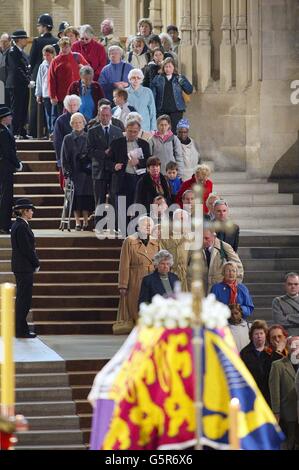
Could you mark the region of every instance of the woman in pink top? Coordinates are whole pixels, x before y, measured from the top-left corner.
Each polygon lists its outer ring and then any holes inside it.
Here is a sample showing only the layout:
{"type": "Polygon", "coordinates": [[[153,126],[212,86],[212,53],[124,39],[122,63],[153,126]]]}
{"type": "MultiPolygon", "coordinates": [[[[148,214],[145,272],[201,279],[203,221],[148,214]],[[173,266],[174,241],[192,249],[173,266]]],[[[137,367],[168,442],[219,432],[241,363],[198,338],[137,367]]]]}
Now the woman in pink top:
{"type": "Polygon", "coordinates": [[[90,25],[83,25],[79,28],[80,34],[80,39],[72,45],[72,51],[82,54],[94,71],[94,80],[97,82],[102,70],[107,63],[107,57],[105,49],[103,45],[98,42],[94,39],[94,31],[90,25]]]}
{"type": "Polygon", "coordinates": [[[69,86],[75,81],[80,80],[79,70],[84,65],[88,65],[88,63],[80,53],[73,53],[71,50],[71,46],[70,39],[66,37],[62,37],[58,43],[60,50],[59,55],[53,59],[49,68],[48,76],[49,94],[52,105],[57,105],[59,116],[63,111],[63,101],[67,93],[69,86]]]}

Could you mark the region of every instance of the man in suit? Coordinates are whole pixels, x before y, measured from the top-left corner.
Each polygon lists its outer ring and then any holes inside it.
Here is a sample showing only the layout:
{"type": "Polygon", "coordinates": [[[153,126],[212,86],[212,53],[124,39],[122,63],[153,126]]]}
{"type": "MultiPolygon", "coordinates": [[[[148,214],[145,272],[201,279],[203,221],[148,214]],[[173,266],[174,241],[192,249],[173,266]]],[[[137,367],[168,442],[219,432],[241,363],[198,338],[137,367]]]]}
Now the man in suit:
{"type": "Polygon", "coordinates": [[[162,296],[170,296],[174,294],[175,290],[175,284],[180,281],[176,274],[169,272],[173,264],[173,256],[166,250],[160,250],[154,257],[153,262],[155,269],[155,271],[149,275],[145,276],[142,281],[139,298],[139,305],[143,302],[147,303],[151,303],[153,297],[158,294],[162,296]]]}
{"type": "Polygon", "coordinates": [[[285,280],[285,285],[284,285],[286,294],[279,296],[275,297],[272,303],[272,310],[273,322],[282,325],[287,328],[288,332],[291,334],[299,334],[299,274],[294,272],[286,273],[285,280]]]}
{"type": "MultiPolygon", "coordinates": [[[[37,77],[39,67],[42,62],[43,58],[42,50],[45,46],[49,45],[53,45],[56,49],[56,53],[59,53],[59,49],[57,45],[58,38],[54,37],[51,32],[53,28],[53,18],[47,13],[43,13],[45,14],[40,15],[37,21],[37,30],[39,34],[39,37],[35,37],[33,40],[29,58],[32,74],[32,78],[35,82],[37,77]]],[[[37,104],[35,95],[32,92],[30,103],[30,135],[35,138],[37,137],[37,104]]]]}
{"type": "Polygon", "coordinates": [[[28,42],[28,36],[26,32],[22,30],[17,30],[11,36],[14,42],[13,46],[10,50],[7,56],[7,76],[6,87],[10,89],[11,105],[13,119],[12,123],[14,135],[20,138],[26,139],[28,138],[25,127],[27,121],[29,98],[29,88],[33,88],[36,84],[31,79],[30,65],[28,57],[24,50],[28,42]]]}
{"type": "Polygon", "coordinates": [[[12,121],[12,115],[11,110],[7,107],[4,106],[0,108],[0,234],[8,234],[11,227],[11,219],[13,200],[13,174],[17,171],[22,171],[22,164],[17,157],[15,140],[8,126],[10,126],[12,121]]]}
{"type": "MultiPolygon", "coordinates": [[[[236,252],[238,251],[239,239],[239,232],[240,230],[238,225],[232,224],[231,230],[227,231],[221,231],[217,232],[217,238],[227,243],[232,246],[233,250],[236,252]]],[[[214,202],[214,210],[215,220],[222,223],[226,223],[228,220],[228,215],[229,211],[227,201],[219,199],[214,202]]]]}
{"type": "Polygon", "coordinates": [[[29,199],[22,198],[17,200],[14,210],[17,217],[15,222],[12,227],[11,234],[12,256],[11,265],[12,263],[12,270],[16,279],[16,301],[15,305],[16,323],[16,338],[33,338],[37,335],[29,331],[29,327],[26,320],[28,314],[31,307],[33,284],[33,273],[39,271],[40,267],[39,260],[35,250],[35,240],[34,235],[30,227],[29,222],[32,218],[34,209],[33,205],[29,199]]]}
{"type": "MultiPolygon", "coordinates": [[[[128,212],[128,208],[133,205],[135,197],[136,186],[141,177],[146,173],[146,168],[147,160],[150,156],[150,148],[148,142],[138,137],[141,127],[140,122],[136,120],[130,120],[126,126],[126,136],[114,141],[111,146],[109,154],[112,162],[112,174],[111,191],[114,202],[115,213],[118,220],[118,229],[121,225],[121,230],[123,234],[126,232],[127,223],[129,219],[125,220],[128,212]],[[125,207],[119,211],[120,196],[125,196],[125,207]]],[[[135,215],[131,212],[130,216],[135,215]]]]}
{"type": "Polygon", "coordinates": [[[299,427],[297,413],[297,398],[295,382],[295,376],[298,371],[299,357],[299,336],[293,336],[288,339],[287,344],[288,356],[272,363],[269,379],[269,384],[271,400],[271,407],[276,418],[286,436],[285,446],[286,450],[299,450],[299,427]]]}
{"type": "Polygon", "coordinates": [[[112,169],[112,165],[108,153],[112,142],[124,136],[123,135],[122,131],[111,123],[112,113],[110,105],[102,105],[99,111],[99,124],[89,129],[88,134],[88,146],[87,150],[89,158],[92,162],[92,176],[96,211],[95,212],[95,226],[100,219],[101,218],[97,214],[97,207],[100,205],[105,203],[107,194],[111,183],[112,169]]]}

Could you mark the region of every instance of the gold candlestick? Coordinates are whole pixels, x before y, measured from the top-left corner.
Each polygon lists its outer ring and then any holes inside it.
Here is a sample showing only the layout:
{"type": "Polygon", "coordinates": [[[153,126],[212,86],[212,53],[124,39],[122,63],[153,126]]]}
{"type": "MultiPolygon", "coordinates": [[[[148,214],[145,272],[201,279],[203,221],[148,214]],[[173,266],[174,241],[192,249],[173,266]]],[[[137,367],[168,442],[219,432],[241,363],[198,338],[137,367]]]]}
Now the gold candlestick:
{"type": "Polygon", "coordinates": [[[230,450],[240,450],[240,441],[238,435],[238,418],[240,410],[240,404],[238,399],[237,398],[233,398],[230,403],[229,406],[229,438],[230,450]]]}
{"type": "Polygon", "coordinates": [[[13,344],[15,333],[14,308],[14,302],[15,286],[12,284],[6,283],[1,286],[1,325],[2,347],[1,379],[1,415],[8,418],[14,416],[15,396],[15,367],[13,353],[13,344]]]}

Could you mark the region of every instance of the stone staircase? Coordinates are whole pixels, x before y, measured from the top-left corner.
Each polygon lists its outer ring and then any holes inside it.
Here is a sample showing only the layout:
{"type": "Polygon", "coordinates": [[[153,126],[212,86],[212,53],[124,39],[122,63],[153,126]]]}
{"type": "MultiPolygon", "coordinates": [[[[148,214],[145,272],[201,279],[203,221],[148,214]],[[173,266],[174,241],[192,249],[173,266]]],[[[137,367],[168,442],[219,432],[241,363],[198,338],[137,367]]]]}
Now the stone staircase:
{"type": "Polygon", "coordinates": [[[16,450],[85,450],[83,434],[80,428],[80,419],[76,412],[76,405],[73,399],[68,375],[66,371],[66,365],[64,361],[58,361],[54,362],[44,362],[16,363],[16,414],[23,414],[28,421],[29,431],[17,433],[18,442],[16,446],[16,450]]]}

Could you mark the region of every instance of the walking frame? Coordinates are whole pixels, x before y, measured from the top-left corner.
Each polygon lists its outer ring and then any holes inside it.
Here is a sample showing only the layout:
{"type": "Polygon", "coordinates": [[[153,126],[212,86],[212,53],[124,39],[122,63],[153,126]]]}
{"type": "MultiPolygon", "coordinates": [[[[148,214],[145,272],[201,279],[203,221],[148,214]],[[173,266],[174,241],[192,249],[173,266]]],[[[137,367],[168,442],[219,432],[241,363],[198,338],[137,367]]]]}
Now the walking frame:
{"type": "Polygon", "coordinates": [[[64,200],[63,207],[59,229],[59,230],[64,231],[65,227],[70,233],[71,229],[70,226],[70,222],[72,210],[74,195],[74,184],[72,180],[68,178],[65,182],[64,193],[64,200]]]}

